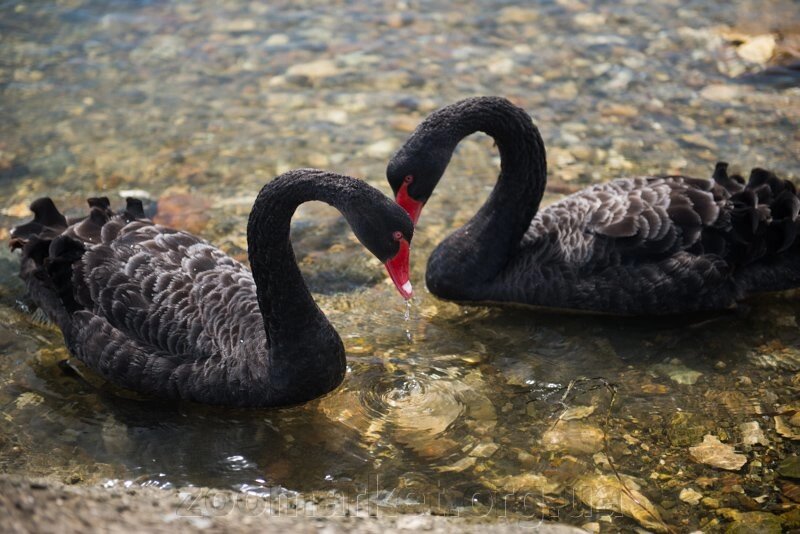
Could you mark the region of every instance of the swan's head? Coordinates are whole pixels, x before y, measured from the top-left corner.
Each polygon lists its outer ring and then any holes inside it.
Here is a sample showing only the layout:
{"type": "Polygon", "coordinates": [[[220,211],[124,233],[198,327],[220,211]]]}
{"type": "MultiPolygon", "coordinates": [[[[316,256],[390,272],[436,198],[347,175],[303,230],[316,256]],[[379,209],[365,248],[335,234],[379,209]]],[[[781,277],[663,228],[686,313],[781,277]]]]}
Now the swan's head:
{"type": "Polygon", "coordinates": [[[401,295],[407,300],[413,296],[412,288],[409,277],[409,250],[414,228],[409,216],[403,209],[377,190],[370,188],[359,191],[348,200],[346,209],[342,210],[359,241],[377,258],[385,265],[388,273],[401,295]]]}
{"type": "Polygon", "coordinates": [[[415,225],[425,204],[431,196],[435,188],[442,176],[449,162],[452,151],[445,149],[443,145],[424,138],[412,137],[392,158],[387,167],[387,178],[396,198],[396,202],[406,210],[415,225]]]}

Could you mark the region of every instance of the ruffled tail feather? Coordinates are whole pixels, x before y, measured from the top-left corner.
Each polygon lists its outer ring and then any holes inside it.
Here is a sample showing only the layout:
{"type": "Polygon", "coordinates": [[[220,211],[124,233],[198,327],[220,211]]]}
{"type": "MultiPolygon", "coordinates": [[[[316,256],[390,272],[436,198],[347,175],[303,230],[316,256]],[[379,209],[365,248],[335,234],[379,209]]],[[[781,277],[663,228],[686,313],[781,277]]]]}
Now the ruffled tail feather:
{"type": "Polygon", "coordinates": [[[730,207],[730,217],[728,222],[733,240],[734,252],[739,262],[746,264],[783,253],[797,245],[798,241],[800,202],[795,185],[790,181],[781,179],[771,172],[761,168],[753,168],[747,181],[740,175],[728,175],[728,163],[718,162],[713,174],[713,180],[724,192],[730,207]]]}

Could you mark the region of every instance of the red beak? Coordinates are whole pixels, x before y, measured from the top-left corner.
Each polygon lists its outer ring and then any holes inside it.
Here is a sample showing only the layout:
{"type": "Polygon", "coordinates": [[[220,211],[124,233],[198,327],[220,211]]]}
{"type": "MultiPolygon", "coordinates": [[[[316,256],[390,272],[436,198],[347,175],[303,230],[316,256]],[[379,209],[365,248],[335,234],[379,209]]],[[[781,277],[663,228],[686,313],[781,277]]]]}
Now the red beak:
{"type": "Polygon", "coordinates": [[[416,226],[418,220],[422,210],[424,203],[414,199],[409,195],[407,190],[409,183],[405,181],[398,191],[396,197],[396,203],[400,205],[407,212],[413,223],[416,226]]]}
{"type": "Polygon", "coordinates": [[[412,286],[409,279],[409,269],[410,247],[408,241],[400,239],[400,248],[397,254],[385,263],[386,268],[389,275],[398,290],[405,300],[409,300],[413,295],[412,286]]]}

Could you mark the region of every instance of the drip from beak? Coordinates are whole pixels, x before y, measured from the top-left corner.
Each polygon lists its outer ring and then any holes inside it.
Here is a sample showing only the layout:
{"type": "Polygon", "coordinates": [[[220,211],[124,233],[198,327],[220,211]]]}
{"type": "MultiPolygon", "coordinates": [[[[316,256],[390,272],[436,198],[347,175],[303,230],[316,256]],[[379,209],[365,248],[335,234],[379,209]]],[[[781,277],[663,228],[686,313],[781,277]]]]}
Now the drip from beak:
{"type": "Polygon", "coordinates": [[[386,268],[389,275],[398,290],[405,300],[409,300],[413,295],[412,286],[409,279],[410,246],[407,240],[401,238],[400,243],[400,248],[397,254],[385,263],[386,268]]]}
{"type": "Polygon", "coordinates": [[[398,191],[396,197],[396,203],[402,207],[407,212],[413,223],[416,226],[418,220],[424,205],[424,202],[413,199],[408,193],[408,183],[405,181],[398,191]]]}

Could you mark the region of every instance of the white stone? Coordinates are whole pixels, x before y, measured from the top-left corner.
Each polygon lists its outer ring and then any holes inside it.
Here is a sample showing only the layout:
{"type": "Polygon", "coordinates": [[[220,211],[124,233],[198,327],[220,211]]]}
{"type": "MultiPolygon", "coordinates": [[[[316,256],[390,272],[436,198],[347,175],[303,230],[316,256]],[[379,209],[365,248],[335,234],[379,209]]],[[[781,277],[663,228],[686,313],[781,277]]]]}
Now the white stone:
{"type": "Polygon", "coordinates": [[[390,139],[386,139],[370,144],[372,145],[367,146],[366,151],[367,155],[377,158],[385,158],[391,155],[397,147],[399,148],[394,140],[390,139]]]}
{"type": "Polygon", "coordinates": [[[774,36],[770,34],[756,36],[738,47],[736,51],[739,56],[744,60],[756,63],[766,63],[772,56],[774,52],[776,42],[774,36]]]}
{"type": "Polygon", "coordinates": [[[310,62],[293,65],[287,70],[286,74],[290,76],[305,76],[309,78],[316,79],[338,74],[339,70],[334,61],[323,59],[310,62]]]}
{"type": "Polygon", "coordinates": [[[680,500],[687,503],[691,505],[698,505],[703,496],[702,494],[691,488],[685,488],[680,491],[679,498],[680,500]]]}
{"type": "Polygon", "coordinates": [[[752,421],[750,422],[745,422],[740,424],[739,427],[742,434],[742,443],[746,445],[754,445],[758,444],[767,446],[769,443],[762,429],[757,421],[752,421]]]}
{"type": "Polygon", "coordinates": [[[729,445],[724,444],[715,436],[707,434],[701,444],[689,448],[690,455],[694,461],[715,467],[728,470],[737,471],[745,464],[747,460],[746,456],[736,453],[734,447],[729,445]]]}

